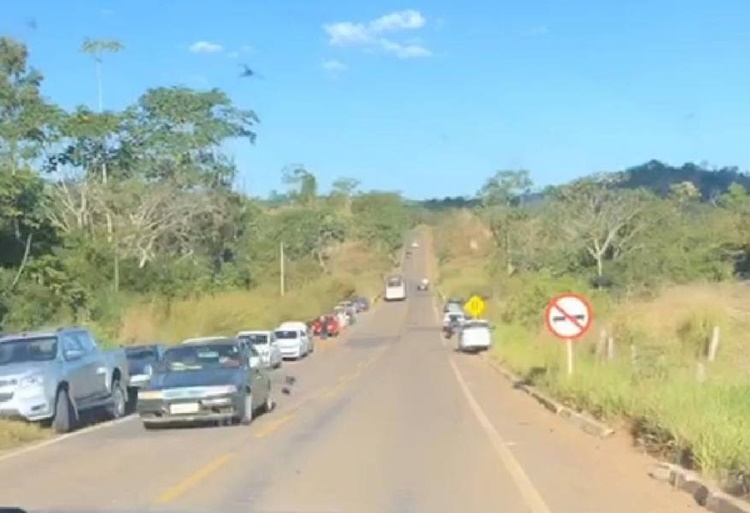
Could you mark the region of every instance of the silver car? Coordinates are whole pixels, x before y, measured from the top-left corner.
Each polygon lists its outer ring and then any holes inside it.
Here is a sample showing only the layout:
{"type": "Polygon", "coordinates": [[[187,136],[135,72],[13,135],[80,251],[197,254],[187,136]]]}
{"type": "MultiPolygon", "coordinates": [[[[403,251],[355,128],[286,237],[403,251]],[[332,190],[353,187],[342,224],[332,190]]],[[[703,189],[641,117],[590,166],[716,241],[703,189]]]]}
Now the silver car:
{"type": "Polygon", "coordinates": [[[10,334],[0,337],[0,417],[21,418],[31,422],[44,421],[50,422],[55,431],[63,434],[76,428],[81,415],[85,411],[103,407],[113,419],[121,417],[126,413],[129,378],[129,366],[124,350],[105,351],[101,349],[90,332],[86,329],[73,327],[44,332],[10,334]]]}
{"type": "Polygon", "coordinates": [[[263,365],[267,367],[276,369],[282,366],[283,357],[273,331],[257,330],[252,330],[248,331],[242,331],[237,334],[236,338],[247,342],[258,351],[261,356],[263,365]]]}

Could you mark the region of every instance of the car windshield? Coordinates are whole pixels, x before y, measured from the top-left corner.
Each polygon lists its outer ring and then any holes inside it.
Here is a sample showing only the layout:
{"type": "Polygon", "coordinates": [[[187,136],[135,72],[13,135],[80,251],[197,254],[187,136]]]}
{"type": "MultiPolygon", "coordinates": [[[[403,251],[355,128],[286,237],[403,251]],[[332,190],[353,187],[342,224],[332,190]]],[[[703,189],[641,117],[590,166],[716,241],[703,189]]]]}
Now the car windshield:
{"type": "Polygon", "coordinates": [[[157,356],[157,351],[156,347],[152,346],[142,347],[134,347],[126,348],[126,355],[129,360],[140,360],[156,358],[157,356]]]}
{"type": "Polygon", "coordinates": [[[488,329],[489,327],[489,323],[485,321],[471,321],[465,324],[464,328],[465,330],[470,329],[488,329]]]}
{"type": "Polygon", "coordinates": [[[0,344],[0,366],[22,363],[49,361],[54,360],[57,354],[57,337],[51,336],[47,337],[23,338],[3,340],[0,344]]]}
{"type": "Polygon", "coordinates": [[[392,277],[387,280],[387,285],[390,287],[398,287],[402,285],[402,281],[400,278],[396,277],[392,277]]]}
{"type": "Polygon", "coordinates": [[[460,321],[463,319],[463,315],[457,314],[453,314],[449,315],[449,320],[452,322],[460,321]]]}
{"type": "Polygon", "coordinates": [[[258,333],[256,334],[245,334],[238,337],[242,340],[249,342],[252,346],[259,345],[267,345],[269,337],[267,333],[258,333]]]}
{"type": "Polygon", "coordinates": [[[239,345],[235,344],[191,344],[171,348],[166,351],[163,358],[165,368],[172,372],[178,371],[197,370],[211,368],[236,368],[242,366],[242,356],[239,345]]]}
{"type": "Polygon", "coordinates": [[[275,331],[275,335],[276,339],[280,339],[284,340],[295,339],[299,337],[299,335],[297,331],[291,330],[278,330],[280,331],[275,331]]]}

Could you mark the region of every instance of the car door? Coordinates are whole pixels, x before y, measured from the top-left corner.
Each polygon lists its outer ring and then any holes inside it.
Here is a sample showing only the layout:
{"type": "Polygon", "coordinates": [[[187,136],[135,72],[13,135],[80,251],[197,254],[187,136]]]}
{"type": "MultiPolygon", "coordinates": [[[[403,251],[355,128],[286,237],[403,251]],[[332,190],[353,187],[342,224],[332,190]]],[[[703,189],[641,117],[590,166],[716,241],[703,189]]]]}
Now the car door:
{"type": "Polygon", "coordinates": [[[254,409],[259,407],[265,400],[266,389],[264,381],[265,376],[261,366],[249,366],[250,356],[255,356],[260,363],[260,356],[255,347],[248,343],[248,362],[250,381],[250,388],[252,395],[252,404],[254,409]]]}
{"type": "Polygon", "coordinates": [[[60,335],[60,339],[63,347],[63,357],[65,361],[65,377],[69,384],[69,391],[71,398],[75,403],[77,407],[85,407],[87,403],[91,402],[96,384],[92,367],[85,357],[85,352],[78,338],[71,333],[65,333],[60,335]]]}
{"type": "Polygon", "coordinates": [[[269,341],[271,356],[272,365],[276,365],[280,363],[282,359],[281,352],[277,341],[274,332],[269,332],[269,341]]]}
{"type": "Polygon", "coordinates": [[[110,369],[105,359],[96,342],[89,332],[83,331],[71,333],[76,337],[84,351],[84,360],[87,366],[87,371],[92,377],[92,398],[95,400],[102,400],[106,398],[110,395],[109,387],[111,382],[110,369]]]}

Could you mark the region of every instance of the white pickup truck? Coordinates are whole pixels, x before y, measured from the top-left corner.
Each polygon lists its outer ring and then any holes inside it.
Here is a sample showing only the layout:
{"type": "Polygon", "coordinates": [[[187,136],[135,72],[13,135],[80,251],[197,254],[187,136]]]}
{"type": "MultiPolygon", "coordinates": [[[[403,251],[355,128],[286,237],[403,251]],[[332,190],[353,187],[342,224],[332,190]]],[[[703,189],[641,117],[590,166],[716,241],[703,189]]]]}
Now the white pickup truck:
{"type": "Polygon", "coordinates": [[[18,418],[33,422],[49,423],[59,433],[69,432],[77,427],[81,413],[97,408],[104,408],[112,419],[122,417],[127,411],[127,388],[129,381],[128,361],[124,350],[105,351],[101,349],[90,332],[82,328],[64,328],[52,331],[6,334],[0,337],[0,417],[18,418]]]}

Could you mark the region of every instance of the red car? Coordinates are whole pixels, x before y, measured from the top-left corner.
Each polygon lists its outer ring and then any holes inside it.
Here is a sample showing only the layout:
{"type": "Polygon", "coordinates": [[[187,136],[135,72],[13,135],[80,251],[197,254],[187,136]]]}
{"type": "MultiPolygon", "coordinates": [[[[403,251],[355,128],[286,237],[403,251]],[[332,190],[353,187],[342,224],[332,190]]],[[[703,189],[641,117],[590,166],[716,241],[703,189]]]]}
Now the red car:
{"type": "Polygon", "coordinates": [[[328,335],[329,336],[337,337],[340,332],[340,327],[339,322],[337,316],[333,315],[327,315],[325,318],[325,328],[328,335]]]}

